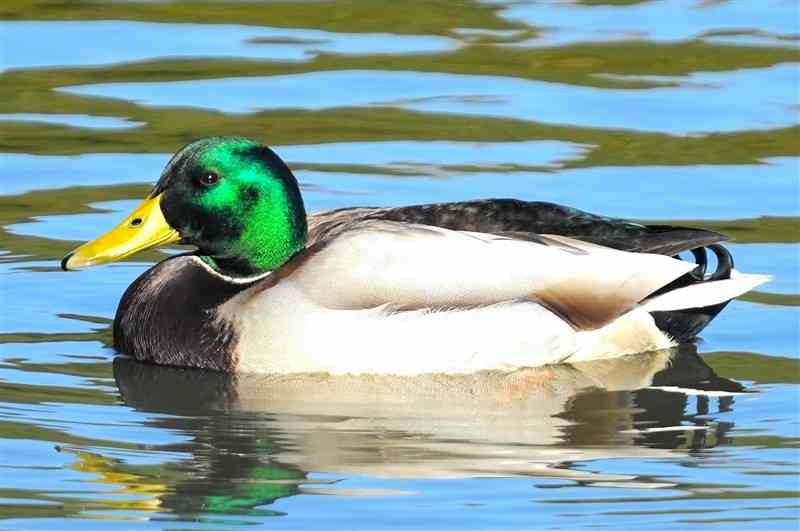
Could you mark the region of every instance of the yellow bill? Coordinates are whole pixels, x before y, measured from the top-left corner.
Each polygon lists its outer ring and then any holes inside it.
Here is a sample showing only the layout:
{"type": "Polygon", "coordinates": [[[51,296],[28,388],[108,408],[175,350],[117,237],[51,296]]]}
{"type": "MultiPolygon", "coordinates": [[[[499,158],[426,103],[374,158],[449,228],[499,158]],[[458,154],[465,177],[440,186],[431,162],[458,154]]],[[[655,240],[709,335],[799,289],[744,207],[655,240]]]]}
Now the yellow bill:
{"type": "Polygon", "coordinates": [[[112,230],[92,241],[85,243],[64,257],[61,264],[63,270],[73,270],[116,261],[144,250],[180,241],[180,234],[166,222],[160,206],[161,194],[154,197],[147,199],[124,220],[112,230]]]}

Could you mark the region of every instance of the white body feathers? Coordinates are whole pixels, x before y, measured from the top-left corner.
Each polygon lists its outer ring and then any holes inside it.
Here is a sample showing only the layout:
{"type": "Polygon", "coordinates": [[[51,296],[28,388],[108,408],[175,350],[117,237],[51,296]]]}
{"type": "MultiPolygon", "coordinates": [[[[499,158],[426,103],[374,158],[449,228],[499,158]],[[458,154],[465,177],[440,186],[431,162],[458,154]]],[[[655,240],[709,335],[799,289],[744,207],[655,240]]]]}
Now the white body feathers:
{"type": "Polygon", "coordinates": [[[297,373],[304,372],[404,374],[460,373],[606,358],[669,347],[673,341],[657,328],[649,311],[701,307],[731,299],[766,281],[768,277],[740,275],[729,280],[702,283],[646,300],[654,291],[693,269],[695,265],[661,255],[623,252],[562,237],[546,237],[544,243],[416,225],[377,221],[365,223],[335,238],[322,249],[292,261],[255,286],[243,292],[220,307],[218,316],[232,323],[240,335],[236,347],[237,371],[268,373],[297,373]]]}

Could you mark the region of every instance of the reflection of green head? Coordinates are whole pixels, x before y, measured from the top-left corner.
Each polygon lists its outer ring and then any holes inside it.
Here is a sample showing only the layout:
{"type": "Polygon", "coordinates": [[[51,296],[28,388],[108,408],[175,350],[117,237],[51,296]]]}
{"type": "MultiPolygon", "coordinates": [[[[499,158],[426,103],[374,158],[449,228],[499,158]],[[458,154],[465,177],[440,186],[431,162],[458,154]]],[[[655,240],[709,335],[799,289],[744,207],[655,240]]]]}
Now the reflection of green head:
{"type": "Polygon", "coordinates": [[[225,273],[238,276],[254,275],[279,267],[305,246],[307,234],[306,216],[297,181],[283,161],[270,149],[251,140],[233,137],[220,137],[200,140],[186,146],[175,155],[165,169],[159,182],[151,195],[164,194],[161,203],[165,220],[179,232],[184,242],[199,246],[199,253],[209,264],[225,273]]]}
{"type": "Polygon", "coordinates": [[[273,431],[272,423],[265,423],[263,415],[237,414],[240,380],[229,374],[211,371],[188,371],[183,369],[142,363],[127,357],[117,357],[113,364],[114,377],[125,404],[139,411],[157,413],[156,427],[189,437],[183,448],[192,459],[142,465],[126,465],[125,472],[153,478],[166,486],[158,495],[163,509],[201,519],[203,513],[248,514],[262,516],[279,514],[261,507],[281,498],[300,494],[299,485],[306,481],[306,473],[297,467],[277,461],[277,456],[287,450],[276,441],[283,434],[273,431]]]}
{"type": "Polygon", "coordinates": [[[305,478],[304,474],[292,469],[278,465],[258,466],[251,470],[247,481],[233,484],[230,491],[206,496],[203,510],[209,512],[234,514],[252,511],[254,507],[271,503],[281,498],[298,494],[298,483],[305,478]]]}

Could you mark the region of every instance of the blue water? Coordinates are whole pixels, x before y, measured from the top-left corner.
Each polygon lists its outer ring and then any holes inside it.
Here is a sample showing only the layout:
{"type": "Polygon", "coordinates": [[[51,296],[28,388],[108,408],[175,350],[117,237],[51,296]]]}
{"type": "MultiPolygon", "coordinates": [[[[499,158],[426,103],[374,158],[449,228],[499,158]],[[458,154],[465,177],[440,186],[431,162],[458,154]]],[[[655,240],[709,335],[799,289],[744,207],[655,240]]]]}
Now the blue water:
{"type": "Polygon", "coordinates": [[[446,4],[414,1],[400,9],[381,3],[148,3],[10,4],[0,10],[0,272],[0,530],[219,529],[477,529],[796,529],[800,520],[800,310],[800,89],[797,3],[792,1],[609,0],[605,2],[543,1],[446,4]],[[463,376],[270,378],[148,366],[117,356],[110,347],[112,321],[120,295],[140,273],[175,250],[145,254],[124,262],[66,275],[57,266],[63,253],[117,223],[141,200],[175,150],[195,137],[240,133],[267,143],[294,169],[310,211],[360,205],[386,206],[492,197],[552,201],[611,216],[706,227],[730,234],[737,270],[770,274],[774,280],[729,305],[694,345],[616,360],[463,376]]]}
{"type": "Polygon", "coordinates": [[[585,127],[621,128],[682,134],[783,127],[797,123],[796,113],[786,112],[796,99],[800,74],[794,65],[779,65],[771,68],[719,73],[698,73],[679,79],[658,78],[659,83],[676,85],[648,89],[602,89],[495,76],[458,75],[421,72],[343,71],[266,77],[253,77],[154,83],[116,83],[62,88],[68,94],[126,99],[141,105],[160,107],[200,107],[232,113],[247,113],[266,108],[277,109],[307,108],[315,110],[340,107],[371,106],[394,106],[416,110],[508,118],[585,127]],[[687,121],[685,116],[702,115],[704,120],[687,121]],[[740,105],[746,97],[749,105],[740,105]]]}

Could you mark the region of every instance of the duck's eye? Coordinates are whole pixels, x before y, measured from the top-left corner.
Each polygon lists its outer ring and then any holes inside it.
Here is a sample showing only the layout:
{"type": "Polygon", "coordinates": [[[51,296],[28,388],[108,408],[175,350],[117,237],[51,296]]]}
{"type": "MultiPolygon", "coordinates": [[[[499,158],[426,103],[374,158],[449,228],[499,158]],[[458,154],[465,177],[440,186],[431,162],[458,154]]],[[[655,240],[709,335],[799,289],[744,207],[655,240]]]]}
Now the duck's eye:
{"type": "Polygon", "coordinates": [[[200,175],[199,182],[202,186],[208,187],[215,185],[219,180],[219,174],[212,172],[206,172],[200,175]]]}

